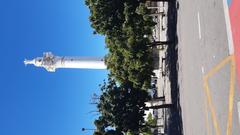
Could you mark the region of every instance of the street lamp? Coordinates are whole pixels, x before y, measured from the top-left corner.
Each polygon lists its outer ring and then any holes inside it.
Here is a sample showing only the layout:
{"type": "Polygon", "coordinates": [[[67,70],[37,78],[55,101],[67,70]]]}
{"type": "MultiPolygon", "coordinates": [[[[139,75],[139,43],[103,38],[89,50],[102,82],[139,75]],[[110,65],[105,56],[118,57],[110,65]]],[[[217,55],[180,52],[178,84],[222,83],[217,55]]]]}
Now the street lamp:
{"type": "Polygon", "coordinates": [[[84,131],[88,130],[89,132],[90,130],[94,131],[95,129],[83,128],[80,130],[84,131]]]}

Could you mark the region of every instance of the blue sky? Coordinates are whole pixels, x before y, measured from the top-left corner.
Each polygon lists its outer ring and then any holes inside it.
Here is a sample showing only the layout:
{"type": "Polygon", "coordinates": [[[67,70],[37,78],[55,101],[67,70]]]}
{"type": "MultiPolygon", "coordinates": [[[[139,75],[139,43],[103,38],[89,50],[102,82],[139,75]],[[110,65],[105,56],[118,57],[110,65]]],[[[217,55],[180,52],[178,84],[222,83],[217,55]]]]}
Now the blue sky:
{"type": "Polygon", "coordinates": [[[232,1],[233,0],[227,0],[228,5],[230,6],[232,1]]]}
{"type": "Polygon", "coordinates": [[[56,55],[79,56],[103,56],[107,53],[104,47],[104,37],[91,34],[93,31],[88,20],[89,12],[87,8],[84,4],[84,0],[0,0],[0,56],[1,60],[0,73],[0,135],[68,135],[91,134],[91,132],[81,132],[80,128],[85,127],[90,128],[94,127],[92,123],[96,115],[87,112],[95,110],[95,106],[89,104],[91,95],[95,92],[99,93],[98,85],[106,78],[107,70],[102,70],[59,69],[54,73],[50,73],[43,69],[30,66],[25,67],[23,63],[24,58],[30,59],[38,56],[42,56],[43,51],[51,51],[56,55]]]}

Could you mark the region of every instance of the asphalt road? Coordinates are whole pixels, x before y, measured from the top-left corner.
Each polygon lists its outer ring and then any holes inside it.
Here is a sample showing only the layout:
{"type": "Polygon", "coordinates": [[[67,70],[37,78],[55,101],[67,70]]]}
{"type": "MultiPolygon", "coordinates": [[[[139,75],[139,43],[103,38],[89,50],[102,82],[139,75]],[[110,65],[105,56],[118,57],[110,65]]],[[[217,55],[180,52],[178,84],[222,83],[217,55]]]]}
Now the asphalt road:
{"type": "Polygon", "coordinates": [[[178,19],[177,25],[178,47],[179,76],[180,98],[180,102],[182,110],[183,131],[185,135],[225,135],[223,134],[232,135],[240,135],[240,129],[237,105],[237,101],[240,101],[239,90],[236,86],[236,68],[234,63],[234,59],[229,52],[229,41],[227,33],[227,29],[225,19],[223,1],[221,0],[179,0],[178,19]]]}

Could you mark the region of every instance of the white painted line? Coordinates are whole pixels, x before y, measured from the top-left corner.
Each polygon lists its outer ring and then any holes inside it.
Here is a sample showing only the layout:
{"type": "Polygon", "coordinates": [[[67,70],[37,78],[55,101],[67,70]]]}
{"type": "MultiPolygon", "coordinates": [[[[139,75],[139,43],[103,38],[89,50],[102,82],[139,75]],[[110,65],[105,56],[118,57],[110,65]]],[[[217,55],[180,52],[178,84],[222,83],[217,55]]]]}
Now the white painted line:
{"type": "Polygon", "coordinates": [[[202,73],[203,75],[205,71],[203,65],[201,68],[202,73]]]}
{"type": "Polygon", "coordinates": [[[199,35],[199,39],[201,39],[201,25],[199,11],[198,14],[198,25],[199,35]]]}
{"type": "Polygon", "coordinates": [[[237,103],[237,107],[238,113],[239,123],[240,125],[240,101],[238,102],[237,103]]]}
{"type": "Polygon", "coordinates": [[[229,10],[227,2],[227,0],[223,0],[223,6],[225,19],[227,32],[228,41],[229,53],[230,55],[234,54],[234,49],[232,36],[231,23],[230,24],[229,10]]]}

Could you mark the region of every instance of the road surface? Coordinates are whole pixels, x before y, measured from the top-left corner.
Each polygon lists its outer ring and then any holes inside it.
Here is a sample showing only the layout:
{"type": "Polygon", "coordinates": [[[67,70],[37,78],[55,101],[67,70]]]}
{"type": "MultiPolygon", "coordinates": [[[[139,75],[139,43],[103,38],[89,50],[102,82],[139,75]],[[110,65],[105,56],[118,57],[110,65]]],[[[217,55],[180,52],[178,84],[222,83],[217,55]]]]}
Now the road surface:
{"type": "Polygon", "coordinates": [[[182,118],[184,135],[240,135],[240,130],[239,117],[237,103],[240,99],[240,95],[237,80],[237,69],[236,58],[234,54],[234,50],[233,41],[231,35],[232,33],[228,15],[227,2],[223,0],[179,0],[178,19],[177,25],[179,65],[180,102],[182,110],[182,118]]]}

